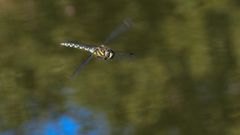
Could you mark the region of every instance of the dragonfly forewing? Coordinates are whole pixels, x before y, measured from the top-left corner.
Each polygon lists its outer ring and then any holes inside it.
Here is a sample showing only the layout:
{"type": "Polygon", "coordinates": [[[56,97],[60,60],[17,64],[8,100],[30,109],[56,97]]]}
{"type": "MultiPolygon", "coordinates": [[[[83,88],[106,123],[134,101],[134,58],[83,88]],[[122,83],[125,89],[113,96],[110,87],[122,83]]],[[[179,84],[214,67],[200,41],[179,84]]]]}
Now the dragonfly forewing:
{"type": "Polygon", "coordinates": [[[130,60],[136,57],[135,56],[133,53],[132,53],[118,52],[116,52],[114,58],[114,60],[130,60]]]}
{"type": "Polygon", "coordinates": [[[125,19],[121,25],[120,25],[114,30],[112,32],[105,40],[103,43],[104,44],[108,44],[109,43],[119,35],[124,32],[127,31],[131,26],[132,28],[132,24],[133,24],[131,19],[125,19]]]}

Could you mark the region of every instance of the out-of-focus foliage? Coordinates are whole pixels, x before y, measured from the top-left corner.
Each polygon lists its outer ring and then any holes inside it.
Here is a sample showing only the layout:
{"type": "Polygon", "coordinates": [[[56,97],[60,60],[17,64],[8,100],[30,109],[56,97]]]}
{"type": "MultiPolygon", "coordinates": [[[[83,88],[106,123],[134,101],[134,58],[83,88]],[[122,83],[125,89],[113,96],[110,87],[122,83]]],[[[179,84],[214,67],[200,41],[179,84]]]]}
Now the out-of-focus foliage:
{"type": "Polygon", "coordinates": [[[71,102],[106,114],[110,125],[111,134],[162,135],[226,135],[238,135],[240,122],[239,116],[240,82],[239,62],[240,58],[240,13],[240,2],[236,0],[184,0],[180,1],[174,0],[131,0],[113,1],[103,0],[99,1],[95,0],[90,1],[82,0],[63,0],[57,1],[43,0],[39,1],[29,0],[24,1],[10,0],[1,0],[0,5],[0,57],[1,63],[0,72],[0,130],[14,129],[21,133],[21,125],[33,119],[46,119],[53,116],[57,117],[65,112],[67,102],[71,102]],[[123,52],[133,52],[136,56],[132,59],[128,60],[105,62],[96,60],[89,63],[77,79],[69,82],[68,78],[75,69],[86,57],[86,53],[75,49],[60,47],[59,43],[66,40],[78,40],[83,43],[98,44],[126,17],[132,18],[134,25],[132,30],[118,38],[108,46],[123,52]],[[75,89],[70,97],[69,92],[64,90],[65,86],[75,89]]]}

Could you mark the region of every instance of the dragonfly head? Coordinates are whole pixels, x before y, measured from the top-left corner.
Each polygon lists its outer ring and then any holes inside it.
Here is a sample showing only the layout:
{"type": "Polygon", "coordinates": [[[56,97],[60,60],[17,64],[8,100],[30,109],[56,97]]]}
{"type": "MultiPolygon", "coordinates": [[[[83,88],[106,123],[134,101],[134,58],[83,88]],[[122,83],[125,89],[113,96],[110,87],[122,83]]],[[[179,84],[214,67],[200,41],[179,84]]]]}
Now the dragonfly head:
{"type": "Polygon", "coordinates": [[[112,59],[113,58],[115,53],[114,52],[112,49],[107,49],[105,52],[106,59],[112,59]]]}

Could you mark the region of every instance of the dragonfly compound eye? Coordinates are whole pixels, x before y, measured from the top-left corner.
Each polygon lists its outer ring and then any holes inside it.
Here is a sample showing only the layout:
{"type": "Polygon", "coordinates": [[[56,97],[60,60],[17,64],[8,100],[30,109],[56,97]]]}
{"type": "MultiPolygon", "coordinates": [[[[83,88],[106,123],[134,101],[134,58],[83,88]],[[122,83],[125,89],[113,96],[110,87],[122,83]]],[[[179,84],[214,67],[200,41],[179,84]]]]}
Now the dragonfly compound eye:
{"type": "Polygon", "coordinates": [[[105,53],[108,59],[112,59],[114,56],[114,52],[110,49],[105,52],[107,53],[105,53]]]}

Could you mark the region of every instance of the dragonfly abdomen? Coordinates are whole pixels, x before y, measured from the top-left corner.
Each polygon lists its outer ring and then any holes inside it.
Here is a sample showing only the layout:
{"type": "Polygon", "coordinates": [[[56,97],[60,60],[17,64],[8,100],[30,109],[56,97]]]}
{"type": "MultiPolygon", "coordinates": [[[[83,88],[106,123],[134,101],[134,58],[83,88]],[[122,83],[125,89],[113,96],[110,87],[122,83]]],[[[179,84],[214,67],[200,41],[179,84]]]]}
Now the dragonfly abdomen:
{"type": "Polygon", "coordinates": [[[90,47],[88,46],[75,43],[64,42],[60,44],[60,45],[73,48],[81,49],[89,52],[92,53],[95,51],[96,47],[90,47]]]}

